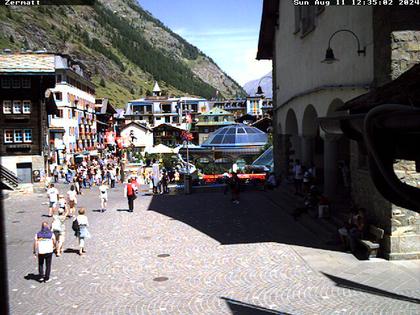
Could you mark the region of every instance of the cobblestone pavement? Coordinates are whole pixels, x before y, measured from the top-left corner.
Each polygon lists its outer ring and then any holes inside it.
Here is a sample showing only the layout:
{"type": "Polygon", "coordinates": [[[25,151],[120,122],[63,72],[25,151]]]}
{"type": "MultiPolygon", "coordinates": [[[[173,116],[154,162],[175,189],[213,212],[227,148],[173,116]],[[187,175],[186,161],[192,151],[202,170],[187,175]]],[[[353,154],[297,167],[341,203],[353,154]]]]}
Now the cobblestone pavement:
{"type": "Polygon", "coordinates": [[[141,196],[137,199],[135,213],[128,213],[121,186],[109,192],[108,212],[103,213],[95,212],[99,207],[98,190],[92,189],[79,198],[79,206],[87,206],[92,238],[87,241],[87,256],[80,257],[70,249],[77,249],[77,243],[72,234],[70,221],[67,222],[66,253],[61,257],[53,257],[52,281],[46,284],[31,280],[31,274],[37,274],[36,262],[31,253],[32,239],[47,211],[46,196],[40,194],[15,196],[5,200],[10,301],[12,314],[230,314],[420,314],[419,261],[392,262],[376,259],[369,261],[359,261],[350,254],[327,250],[317,240],[317,236],[306,230],[278,208],[261,192],[246,192],[239,205],[231,204],[229,198],[220,193],[204,193],[187,196],[141,196]]]}

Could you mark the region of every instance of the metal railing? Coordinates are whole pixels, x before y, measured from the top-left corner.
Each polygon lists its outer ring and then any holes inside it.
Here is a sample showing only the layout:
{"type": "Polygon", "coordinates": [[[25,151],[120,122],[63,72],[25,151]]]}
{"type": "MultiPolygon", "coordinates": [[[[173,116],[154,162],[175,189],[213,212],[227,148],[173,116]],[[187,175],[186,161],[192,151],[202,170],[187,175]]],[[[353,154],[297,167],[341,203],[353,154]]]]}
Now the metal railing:
{"type": "Polygon", "coordinates": [[[12,188],[17,188],[18,186],[21,181],[15,174],[6,168],[2,165],[0,165],[0,180],[6,185],[12,188]]]}

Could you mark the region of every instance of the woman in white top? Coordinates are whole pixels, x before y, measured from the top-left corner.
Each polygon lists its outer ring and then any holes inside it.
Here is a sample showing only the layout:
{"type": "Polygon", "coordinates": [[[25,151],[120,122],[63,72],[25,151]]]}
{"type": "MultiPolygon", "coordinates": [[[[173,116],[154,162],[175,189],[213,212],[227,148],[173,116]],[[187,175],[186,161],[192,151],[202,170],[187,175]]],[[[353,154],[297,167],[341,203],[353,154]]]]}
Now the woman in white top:
{"type": "Polygon", "coordinates": [[[108,190],[108,186],[106,185],[106,181],[104,180],[99,188],[100,193],[101,207],[101,212],[102,212],[106,211],[108,196],[107,192],[108,190]]]}
{"type": "Polygon", "coordinates": [[[70,189],[67,193],[68,204],[69,212],[70,217],[72,217],[75,212],[76,207],[77,203],[77,192],[74,185],[71,185],[70,189]]]}
{"type": "Polygon", "coordinates": [[[76,220],[78,225],[78,229],[76,233],[77,236],[79,241],[79,253],[82,257],[86,252],[85,247],[85,239],[90,238],[90,234],[87,228],[89,225],[87,216],[85,215],[86,209],[84,208],[80,208],[78,213],[79,213],[75,220],[76,220]]]}
{"type": "Polygon", "coordinates": [[[69,209],[66,210],[62,208],[58,209],[58,214],[54,214],[53,217],[52,225],[51,225],[53,233],[54,233],[57,245],[56,246],[56,256],[58,257],[62,255],[63,251],[63,247],[65,239],[65,221],[67,217],[69,209]]]}
{"type": "Polygon", "coordinates": [[[35,257],[38,257],[39,281],[47,282],[51,281],[49,280],[51,269],[52,255],[54,250],[55,244],[55,237],[51,230],[47,222],[43,222],[40,230],[35,236],[33,246],[33,253],[35,257]],[[45,273],[44,272],[44,260],[46,264],[45,273]]]}

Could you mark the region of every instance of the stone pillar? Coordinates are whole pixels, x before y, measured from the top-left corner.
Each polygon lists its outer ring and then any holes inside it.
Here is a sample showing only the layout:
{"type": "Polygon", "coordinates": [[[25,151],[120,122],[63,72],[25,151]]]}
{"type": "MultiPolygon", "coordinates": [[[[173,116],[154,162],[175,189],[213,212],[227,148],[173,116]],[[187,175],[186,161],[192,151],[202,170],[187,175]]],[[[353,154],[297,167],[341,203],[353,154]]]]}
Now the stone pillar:
{"type": "Polygon", "coordinates": [[[324,138],[324,193],[330,200],[334,199],[336,193],[336,189],[338,178],[338,166],[337,155],[338,141],[339,137],[335,136],[326,135],[324,138]]]}
{"type": "Polygon", "coordinates": [[[314,137],[310,137],[304,136],[302,137],[301,138],[301,144],[302,160],[302,164],[306,166],[306,167],[310,167],[311,164],[314,160],[314,147],[315,143],[314,141],[314,137]]]}

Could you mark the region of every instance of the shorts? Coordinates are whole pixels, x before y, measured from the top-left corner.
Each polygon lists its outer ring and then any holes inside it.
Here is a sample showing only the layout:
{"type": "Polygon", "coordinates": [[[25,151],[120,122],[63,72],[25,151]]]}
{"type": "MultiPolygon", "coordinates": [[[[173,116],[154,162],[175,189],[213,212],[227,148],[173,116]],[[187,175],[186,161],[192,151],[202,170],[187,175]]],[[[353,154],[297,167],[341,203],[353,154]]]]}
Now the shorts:
{"type": "Polygon", "coordinates": [[[57,204],[57,202],[54,202],[50,201],[49,204],[50,209],[51,208],[55,208],[57,204]]]}
{"type": "Polygon", "coordinates": [[[65,241],[65,231],[54,231],[54,234],[56,238],[56,240],[62,243],[65,241]]]}
{"type": "Polygon", "coordinates": [[[105,197],[100,197],[101,201],[107,202],[107,199],[109,198],[105,197]]]}

